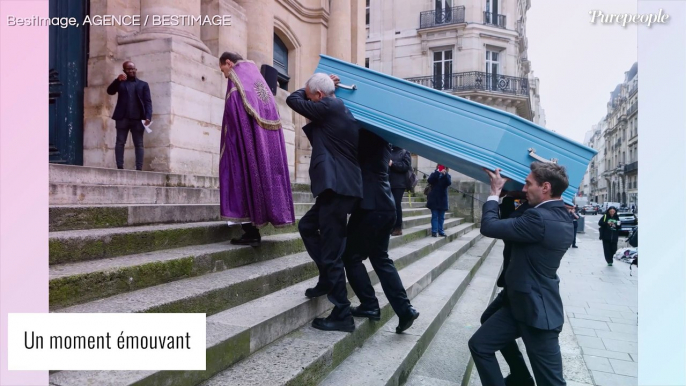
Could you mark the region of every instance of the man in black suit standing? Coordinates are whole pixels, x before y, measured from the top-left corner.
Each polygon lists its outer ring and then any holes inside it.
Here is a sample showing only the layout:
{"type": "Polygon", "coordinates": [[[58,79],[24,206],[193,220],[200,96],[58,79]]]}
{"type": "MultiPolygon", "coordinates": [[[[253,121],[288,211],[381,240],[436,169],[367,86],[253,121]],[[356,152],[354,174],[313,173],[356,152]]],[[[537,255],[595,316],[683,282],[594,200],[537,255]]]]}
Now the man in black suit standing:
{"type": "Polygon", "coordinates": [[[115,148],[115,157],[118,170],[124,167],[124,147],[130,130],[134,144],[136,160],[136,170],[142,170],[144,155],[143,137],[145,128],[141,121],[145,120],[145,126],[150,124],[152,117],[152,105],[149,84],[135,77],[137,70],[134,63],[126,60],[123,65],[124,74],[119,75],[107,88],[107,94],[112,95],[118,94],[117,103],[112,118],[116,123],[117,134],[115,148]]]}
{"type": "Polygon", "coordinates": [[[343,257],[346,273],[352,288],[360,301],[360,306],[351,308],[353,316],[364,317],[379,321],[381,314],[378,300],[363,261],[368,257],[378,277],[384,292],[399,320],[395,333],[401,333],[410,327],[419,314],[411,305],[398,272],[388,254],[388,250],[391,232],[396,222],[396,209],[389,179],[389,164],[391,164],[391,146],[387,141],[372,132],[361,129],[358,152],[363,182],[363,198],[353,211],[348,224],[348,237],[343,257]]]}
{"type": "Polygon", "coordinates": [[[319,281],[315,287],[307,290],[305,295],[311,298],[326,295],[335,306],[328,318],[315,318],[311,326],[318,329],[352,332],[355,327],[347,294],[344,267],[341,257],[345,247],[347,216],[362,195],[362,179],[358,159],[359,126],[353,116],[341,100],[334,97],[335,88],[340,81],[335,75],[328,76],[318,72],[308,80],[305,88],[294,92],[286,99],[288,106],[311,121],[302,128],[312,145],[312,153],[309,171],[312,193],[316,198],[314,206],[303,216],[298,225],[299,231],[308,252],[319,268],[319,281]]]}
{"type": "Polygon", "coordinates": [[[500,176],[500,169],[488,172],[491,182],[490,196],[483,207],[481,233],[487,237],[512,241],[511,259],[505,275],[507,304],[490,316],[469,341],[469,347],[483,386],[504,386],[505,382],[494,354],[517,338],[522,336],[537,384],[555,386],[566,385],[563,375],[562,361],[558,338],[564,322],[563,306],[559,291],[559,279],[557,269],[573,238],[573,224],[560,197],[568,186],[568,178],[564,167],[551,163],[533,162],[530,167],[531,173],[527,176],[524,188],[530,208],[520,217],[509,219],[498,219],[498,197],[507,179],[500,176]]]}

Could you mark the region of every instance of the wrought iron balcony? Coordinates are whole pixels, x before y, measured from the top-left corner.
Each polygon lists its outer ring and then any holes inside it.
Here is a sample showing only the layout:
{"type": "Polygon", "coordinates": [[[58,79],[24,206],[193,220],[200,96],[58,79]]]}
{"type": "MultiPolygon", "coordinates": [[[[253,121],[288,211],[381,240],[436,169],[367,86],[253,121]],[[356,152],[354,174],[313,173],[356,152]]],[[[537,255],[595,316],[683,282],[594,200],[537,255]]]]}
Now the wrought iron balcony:
{"type": "Polygon", "coordinates": [[[500,28],[506,28],[506,15],[497,14],[485,11],[484,14],[484,24],[496,26],[500,28]]]}
{"type": "Polygon", "coordinates": [[[631,172],[639,170],[638,169],[638,161],[636,161],[624,166],[624,172],[627,173],[631,172]]]}
{"type": "Polygon", "coordinates": [[[444,91],[450,91],[454,92],[479,90],[514,95],[529,96],[529,86],[527,78],[522,78],[472,71],[473,72],[454,73],[441,76],[431,76],[408,78],[406,80],[428,87],[444,91]]]}
{"type": "Polygon", "coordinates": [[[638,103],[635,103],[628,109],[626,115],[629,116],[630,116],[636,112],[637,112],[638,107],[638,103]]]}
{"type": "Polygon", "coordinates": [[[636,84],[636,86],[630,88],[629,91],[629,96],[633,96],[638,90],[638,84],[636,84]]]}
{"type": "Polygon", "coordinates": [[[441,10],[425,11],[420,13],[420,29],[436,27],[446,25],[465,23],[465,6],[458,6],[456,7],[440,9],[441,10]]]}

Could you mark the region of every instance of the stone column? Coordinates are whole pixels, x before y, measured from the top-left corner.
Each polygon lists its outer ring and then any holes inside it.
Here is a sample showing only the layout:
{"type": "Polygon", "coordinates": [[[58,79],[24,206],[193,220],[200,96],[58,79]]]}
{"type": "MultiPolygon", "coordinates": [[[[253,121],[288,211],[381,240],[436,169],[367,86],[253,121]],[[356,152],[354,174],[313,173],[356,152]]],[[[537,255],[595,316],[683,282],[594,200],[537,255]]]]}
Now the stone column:
{"type": "Polygon", "coordinates": [[[254,61],[258,68],[263,64],[273,65],[274,23],[274,0],[237,0],[238,4],[244,8],[248,21],[247,52],[247,59],[254,61]]]}
{"type": "Polygon", "coordinates": [[[349,62],[351,61],[351,27],[352,23],[351,16],[351,0],[336,0],[331,2],[330,9],[330,16],[327,35],[327,55],[349,62]]]}
{"type": "Polygon", "coordinates": [[[177,26],[169,25],[170,21],[158,18],[164,15],[185,15],[202,16],[201,11],[201,0],[187,0],[175,2],[164,0],[141,0],[140,10],[141,20],[141,28],[140,32],[129,36],[124,36],[118,39],[120,44],[134,43],[139,42],[158,39],[164,39],[172,37],[182,41],[205,52],[210,53],[210,51],[200,38],[200,32],[201,28],[200,24],[190,25],[189,21],[180,21],[177,26]]]}

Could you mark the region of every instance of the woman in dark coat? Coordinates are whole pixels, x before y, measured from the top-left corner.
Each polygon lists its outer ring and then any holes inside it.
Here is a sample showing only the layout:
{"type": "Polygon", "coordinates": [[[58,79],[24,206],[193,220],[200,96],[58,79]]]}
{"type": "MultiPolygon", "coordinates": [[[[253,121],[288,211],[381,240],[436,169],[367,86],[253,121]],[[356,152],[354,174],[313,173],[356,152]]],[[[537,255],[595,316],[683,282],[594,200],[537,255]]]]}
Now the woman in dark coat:
{"type": "Polygon", "coordinates": [[[396,207],[396,221],[391,236],[397,236],[402,235],[402,200],[405,190],[409,189],[406,176],[407,171],[411,169],[411,159],[410,152],[402,148],[393,145],[391,152],[391,162],[389,170],[389,180],[396,207]]]}
{"type": "Polygon", "coordinates": [[[432,217],[431,221],[432,233],[432,237],[437,237],[437,234],[444,237],[446,236],[443,229],[445,212],[448,210],[448,188],[451,184],[451,177],[448,171],[448,169],[441,165],[438,165],[437,170],[430,175],[427,182],[431,185],[431,190],[428,195],[427,200],[427,208],[431,209],[432,217]]]}
{"type": "Polygon", "coordinates": [[[605,214],[600,219],[598,223],[599,227],[600,227],[601,239],[603,243],[603,248],[606,261],[609,267],[613,265],[613,257],[617,249],[619,233],[621,223],[615,207],[609,207],[605,214]]]}

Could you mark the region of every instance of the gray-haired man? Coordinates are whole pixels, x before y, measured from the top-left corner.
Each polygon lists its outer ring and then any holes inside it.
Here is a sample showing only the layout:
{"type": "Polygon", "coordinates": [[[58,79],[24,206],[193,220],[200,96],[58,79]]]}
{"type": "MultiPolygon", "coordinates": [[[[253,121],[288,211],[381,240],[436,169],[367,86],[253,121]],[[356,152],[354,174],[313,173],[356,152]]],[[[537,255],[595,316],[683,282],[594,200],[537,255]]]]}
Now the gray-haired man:
{"type": "Polygon", "coordinates": [[[328,76],[318,72],[308,80],[305,88],[294,92],[287,99],[288,106],[311,121],[302,128],[312,145],[312,152],[309,171],[312,193],[316,198],[315,204],[299,222],[299,230],[307,250],[319,268],[319,282],[315,287],[307,290],[305,295],[311,298],[326,295],[335,306],[328,318],[315,318],[312,325],[316,329],[352,332],[355,327],[347,295],[344,265],[341,258],[345,245],[347,217],[362,194],[362,180],[358,157],[359,128],[353,116],[341,100],[335,97],[334,92],[339,79],[334,75],[328,76]]]}

